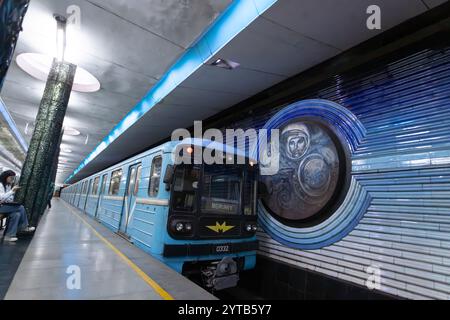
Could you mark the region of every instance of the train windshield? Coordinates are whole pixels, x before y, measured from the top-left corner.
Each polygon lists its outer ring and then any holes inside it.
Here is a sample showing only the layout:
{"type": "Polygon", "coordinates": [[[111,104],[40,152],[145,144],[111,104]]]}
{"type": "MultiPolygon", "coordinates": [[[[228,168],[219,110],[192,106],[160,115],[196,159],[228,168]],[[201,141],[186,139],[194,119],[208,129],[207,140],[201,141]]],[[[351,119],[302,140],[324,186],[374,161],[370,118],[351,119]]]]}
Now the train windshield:
{"type": "Polygon", "coordinates": [[[233,215],[239,214],[242,174],[242,170],[231,166],[210,165],[204,167],[203,182],[203,188],[201,198],[201,209],[202,213],[233,215]]]}
{"type": "Polygon", "coordinates": [[[255,170],[247,170],[246,166],[218,165],[207,165],[203,166],[203,174],[201,171],[202,166],[183,165],[177,167],[175,171],[172,195],[172,209],[179,212],[199,212],[203,215],[255,215],[256,187],[255,170]],[[197,209],[197,200],[199,207],[197,209]]]}

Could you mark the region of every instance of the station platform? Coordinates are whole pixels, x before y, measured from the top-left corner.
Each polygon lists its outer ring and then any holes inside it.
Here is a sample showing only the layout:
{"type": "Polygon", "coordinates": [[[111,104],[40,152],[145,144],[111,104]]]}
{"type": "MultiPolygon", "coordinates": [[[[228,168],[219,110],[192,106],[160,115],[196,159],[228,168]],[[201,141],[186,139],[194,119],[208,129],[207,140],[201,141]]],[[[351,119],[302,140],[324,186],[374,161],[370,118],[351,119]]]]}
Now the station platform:
{"type": "Polygon", "coordinates": [[[11,283],[4,300],[28,300],[32,299],[61,300],[71,299],[80,300],[84,299],[119,300],[212,300],[216,299],[213,295],[138,248],[89,217],[59,199],[54,199],[52,208],[45,213],[11,283]]]}

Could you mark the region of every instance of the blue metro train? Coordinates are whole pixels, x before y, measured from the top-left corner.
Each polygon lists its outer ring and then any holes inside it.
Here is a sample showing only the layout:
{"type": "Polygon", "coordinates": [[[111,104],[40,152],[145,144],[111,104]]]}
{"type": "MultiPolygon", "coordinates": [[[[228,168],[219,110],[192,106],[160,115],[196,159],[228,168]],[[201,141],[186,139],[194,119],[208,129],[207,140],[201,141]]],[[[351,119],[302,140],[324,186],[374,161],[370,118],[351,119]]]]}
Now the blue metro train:
{"type": "MultiPolygon", "coordinates": [[[[258,243],[256,239],[257,223],[256,207],[258,167],[251,161],[245,161],[246,164],[223,165],[219,164],[174,164],[173,151],[186,150],[194,156],[193,148],[206,148],[205,144],[191,140],[188,147],[184,142],[169,142],[145,152],[86,178],[63,189],[60,197],[177,271],[185,275],[200,274],[207,288],[219,290],[236,285],[239,278],[239,271],[252,269],[255,265],[258,243]]],[[[233,157],[237,157],[239,152],[235,148],[233,157]]]]}

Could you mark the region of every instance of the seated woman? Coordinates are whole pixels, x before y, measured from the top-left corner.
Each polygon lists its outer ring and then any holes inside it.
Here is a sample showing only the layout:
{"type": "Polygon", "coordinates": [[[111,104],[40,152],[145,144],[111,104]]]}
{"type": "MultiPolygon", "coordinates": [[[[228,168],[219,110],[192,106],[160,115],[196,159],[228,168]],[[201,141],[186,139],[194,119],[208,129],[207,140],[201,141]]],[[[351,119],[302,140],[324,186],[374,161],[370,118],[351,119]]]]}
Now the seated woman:
{"type": "Polygon", "coordinates": [[[16,236],[18,230],[26,232],[32,232],[36,229],[29,226],[27,217],[24,206],[14,203],[14,194],[20,188],[16,186],[12,187],[16,174],[13,171],[9,170],[0,174],[0,213],[7,216],[7,225],[6,227],[4,241],[10,242],[14,242],[18,240],[16,236]]]}

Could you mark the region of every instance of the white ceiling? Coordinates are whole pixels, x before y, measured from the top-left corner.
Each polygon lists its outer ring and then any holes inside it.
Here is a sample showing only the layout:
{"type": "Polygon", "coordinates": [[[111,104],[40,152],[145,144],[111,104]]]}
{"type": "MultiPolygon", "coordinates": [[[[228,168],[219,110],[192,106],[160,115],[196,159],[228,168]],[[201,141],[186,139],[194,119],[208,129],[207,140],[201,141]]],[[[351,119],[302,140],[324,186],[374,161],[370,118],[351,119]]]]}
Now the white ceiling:
{"type": "MultiPolygon", "coordinates": [[[[242,66],[232,71],[222,69],[205,64],[115,141],[80,172],[78,178],[105,166],[110,165],[170,135],[175,128],[193,126],[193,121],[207,118],[280,82],[328,59],[404,21],[420,14],[446,1],[444,0],[279,0],[276,4],[244,30],[212,59],[224,58],[239,62],[242,66]],[[373,4],[380,5],[382,12],[382,31],[375,31],[366,29],[366,8],[373,4]]],[[[82,20],[93,44],[89,45],[80,65],[96,75],[102,84],[102,91],[92,94],[73,93],[68,110],[68,123],[91,137],[87,146],[78,136],[64,141],[74,152],[66,158],[76,167],[109,132],[116,123],[129,111],[176,59],[201,33],[230,1],[180,0],[145,0],[146,5],[142,5],[143,0],[106,1],[94,0],[87,1],[33,0],[27,19],[38,11],[52,12],[64,8],[69,4],[79,4],[85,14],[82,20]]],[[[26,122],[34,119],[43,89],[42,83],[32,80],[13,65],[9,73],[2,94],[20,128],[24,128],[26,122]]],[[[25,20],[25,30],[19,41],[17,53],[28,51],[40,51],[31,27],[25,20]]],[[[62,181],[72,172],[64,172],[58,176],[58,183],[62,181]]]]}
{"type": "Polygon", "coordinates": [[[210,62],[223,58],[239,62],[242,66],[232,71],[218,68],[206,64],[192,75],[159,104],[154,107],[134,125],[124,133],[76,176],[81,178],[109,165],[113,164],[157,142],[170,136],[172,131],[177,128],[191,127],[194,121],[205,119],[286,79],[318,64],[408,19],[418,15],[445,1],[398,0],[394,1],[352,0],[281,0],[254,22],[212,58],[210,62]],[[382,31],[375,31],[366,29],[366,8],[376,2],[382,9],[382,31]]]}

